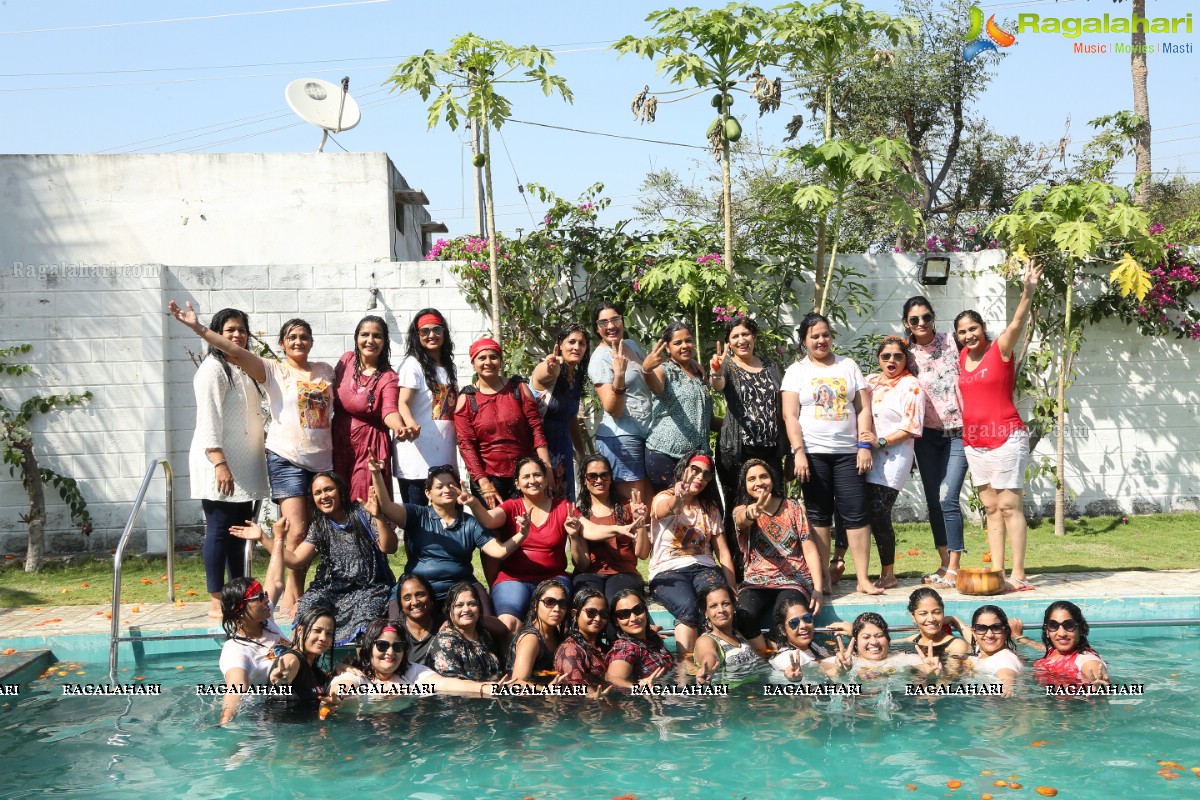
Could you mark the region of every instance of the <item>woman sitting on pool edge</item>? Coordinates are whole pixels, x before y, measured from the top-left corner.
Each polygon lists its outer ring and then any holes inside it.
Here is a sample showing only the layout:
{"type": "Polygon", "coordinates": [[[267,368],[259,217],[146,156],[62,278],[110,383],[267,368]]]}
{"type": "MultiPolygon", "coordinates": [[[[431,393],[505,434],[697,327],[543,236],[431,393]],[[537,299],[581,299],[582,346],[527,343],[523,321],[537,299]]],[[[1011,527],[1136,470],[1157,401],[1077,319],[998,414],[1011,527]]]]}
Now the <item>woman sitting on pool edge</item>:
{"type": "MultiPolygon", "coordinates": [[[[1110,682],[1106,664],[1097,652],[1091,648],[1087,638],[1089,627],[1079,607],[1070,601],[1061,600],[1050,604],[1045,611],[1042,629],[1042,644],[1045,649],[1044,656],[1033,663],[1034,673],[1042,683],[1053,685],[1079,685],[1108,686],[1110,682]]],[[[1034,643],[1023,635],[1023,623],[1018,619],[1011,619],[1010,623],[1014,640],[1036,648],[1034,643]]]]}

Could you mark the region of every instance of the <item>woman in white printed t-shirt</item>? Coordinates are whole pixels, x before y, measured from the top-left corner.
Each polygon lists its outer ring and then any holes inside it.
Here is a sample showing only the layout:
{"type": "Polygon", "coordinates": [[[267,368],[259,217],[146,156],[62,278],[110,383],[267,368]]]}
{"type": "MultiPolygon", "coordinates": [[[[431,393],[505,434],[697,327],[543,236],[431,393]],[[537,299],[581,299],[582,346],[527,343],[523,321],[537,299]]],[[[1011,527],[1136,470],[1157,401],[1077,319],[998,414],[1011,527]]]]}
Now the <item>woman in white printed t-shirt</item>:
{"type": "Polygon", "coordinates": [[[399,390],[398,409],[406,432],[395,437],[393,444],[393,472],[397,476],[400,492],[397,502],[428,506],[425,487],[430,468],[447,465],[456,466],[457,439],[454,424],[454,413],[458,390],[450,331],[443,315],[435,309],[426,308],[416,312],[407,333],[407,353],[397,369],[399,390]]]}
{"type": "MultiPolygon", "coordinates": [[[[287,361],[267,360],[235,344],[200,323],[190,301],[185,312],[172,300],[168,307],[177,320],[190,328],[209,345],[224,352],[229,361],[266,387],[272,416],[265,443],[272,498],[280,507],[281,516],[289,520],[289,550],[299,545],[307,535],[309,519],[308,488],[315,473],[332,470],[332,431],[334,366],[307,359],[313,345],[312,327],[302,319],[291,319],[283,324],[278,338],[287,361]]],[[[288,570],[280,608],[287,617],[294,612],[296,601],[303,592],[306,569],[288,570]]]]}
{"type": "MultiPolygon", "coordinates": [[[[847,532],[857,571],[857,591],[866,594],[882,594],[884,590],[872,584],[868,574],[870,532],[864,475],[873,467],[872,449],[875,437],[870,400],[862,372],[853,360],[834,354],[832,333],[828,318],[814,312],[803,317],[798,329],[806,357],[788,368],[781,384],[782,414],[794,462],[794,472],[803,489],[806,514],[813,528],[823,560],[829,559],[834,505],[847,532]]],[[[846,566],[840,557],[832,565],[837,580],[846,566]]],[[[826,571],[825,594],[831,594],[830,573],[826,571]]]]}

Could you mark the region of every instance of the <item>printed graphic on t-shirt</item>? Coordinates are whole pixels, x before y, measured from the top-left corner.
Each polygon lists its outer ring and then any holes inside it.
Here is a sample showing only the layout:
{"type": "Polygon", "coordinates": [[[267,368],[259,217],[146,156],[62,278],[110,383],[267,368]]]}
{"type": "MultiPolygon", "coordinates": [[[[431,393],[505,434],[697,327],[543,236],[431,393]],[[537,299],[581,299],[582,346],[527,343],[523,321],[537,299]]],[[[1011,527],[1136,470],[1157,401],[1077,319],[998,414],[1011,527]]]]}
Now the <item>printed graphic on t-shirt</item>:
{"type": "Polygon", "coordinates": [[[672,557],[698,556],[706,554],[706,536],[704,530],[698,527],[689,525],[676,525],[672,531],[672,540],[669,546],[669,551],[672,557]]]}
{"type": "Polygon", "coordinates": [[[330,385],[326,382],[296,381],[299,418],[301,428],[314,429],[328,429],[330,425],[330,385]]]}
{"type": "Polygon", "coordinates": [[[815,416],[816,420],[839,421],[844,421],[848,419],[847,408],[847,382],[845,378],[839,377],[817,377],[812,380],[812,388],[815,405],[815,416]]]}
{"type": "Polygon", "coordinates": [[[434,421],[452,421],[455,401],[451,394],[449,385],[434,382],[430,387],[432,397],[431,404],[431,416],[434,421]]]}

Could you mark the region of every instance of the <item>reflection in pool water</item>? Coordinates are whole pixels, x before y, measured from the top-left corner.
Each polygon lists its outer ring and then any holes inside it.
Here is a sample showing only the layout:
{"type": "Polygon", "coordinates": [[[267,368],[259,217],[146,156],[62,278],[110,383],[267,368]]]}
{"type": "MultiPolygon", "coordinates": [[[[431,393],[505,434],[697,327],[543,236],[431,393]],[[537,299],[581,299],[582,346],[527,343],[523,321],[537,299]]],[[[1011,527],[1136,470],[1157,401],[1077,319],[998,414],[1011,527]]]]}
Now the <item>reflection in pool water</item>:
{"type": "Polygon", "coordinates": [[[867,683],[860,698],[764,697],[761,683],[753,680],[733,687],[729,697],[474,700],[439,698],[371,703],[362,714],[340,710],[324,722],[269,722],[251,706],[228,729],[215,728],[218,700],[194,695],[195,683],[217,679],[216,656],[178,672],[174,661],[127,673],[165,684],[162,698],[62,698],[60,684],[103,675],[103,669],[90,664],[87,677],[52,675],[0,711],[0,771],[4,797],[194,797],[327,797],[363,789],[422,799],[491,797],[578,798],[771,798],[805,794],[828,798],[943,796],[948,780],[962,780],[961,797],[1010,791],[993,787],[994,780],[1017,780],[1031,796],[1035,786],[1055,786],[1063,797],[1099,797],[1134,790],[1141,800],[1185,796],[1198,778],[1187,769],[1200,764],[1194,744],[1200,717],[1194,698],[1200,693],[1200,630],[1159,629],[1154,636],[1118,638],[1109,631],[1094,638],[1116,682],[1145,684],[1145,697],[1082,700],[1048,698],[1025,677],[1012,699],[951,697],[933,700],[903,696],[903,677],[885,691],[867,683]],[[1160,759],[1184,766],[1175,782],[1158,775],[1160,759]]]}

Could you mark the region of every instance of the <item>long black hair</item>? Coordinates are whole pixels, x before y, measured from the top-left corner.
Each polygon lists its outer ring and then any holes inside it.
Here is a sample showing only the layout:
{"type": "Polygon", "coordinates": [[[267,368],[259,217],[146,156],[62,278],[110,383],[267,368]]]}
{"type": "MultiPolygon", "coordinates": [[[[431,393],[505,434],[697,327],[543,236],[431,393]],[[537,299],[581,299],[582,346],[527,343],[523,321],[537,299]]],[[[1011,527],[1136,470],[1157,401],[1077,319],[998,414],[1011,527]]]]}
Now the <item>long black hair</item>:
{"type": "MultiPolygon", "coordinates": [[[[250,326],[248,315],[239,309],[226,308],[214,313],[208,328],[218,335],[222,335],[225,324],[231,320],[240,321],[245,328],[249,337],[250,326]]],[[[233,384],[232,366],[228,362],[227,355],[222,351],[214,347],[209,346],[201,357],[201,362],[207,358],[211,358],[220,364],[231,388],[233,384]]]]}
{"type": "MultiPolygon", "coordinates": [[[[572,601],[571,613],[567,622],[566,635],[571,636],[586,642],[586,638],[579,629],[578,619],[587,603],[597,598],[603,601],[606,619],[610,618],[611,612],[604,594],[595,588],[585,587],[576,592],[572,601]]],[[[601,637],[605,634],[602,630],[601,637]]]]}
{"type": "MultiPolygon", "coordinates": [[[[592,345],[588,331],[584,326],[576,323],[572,323],[562,327],[556,335],[555,342],[556,346],[560,346],[571,334],[578,333],[583,335],[587,349],[580,363],[574,367],[575,377],[573,385],[581,385],[586,379],[592,353],[592,345]]],[[[560,383],[564,390],[573,386],[568,383],[567,372],[564,364],[555,383],[555,392],[559,391],[560,383]]]]}
{"type": "Polygon", "coordinates": [[[381,374],[392,369],[390,362],[390,329],[385,320],[377,315],[367,315],[360,320],[355,329],[353,335],[355,355],[355,378],[359,376],[362,365],[362,358],[359,348],[357,338],[364,324],[372,323],[380,327],[384,339],[377,363],[377,374],[381,374]]]}
{"type": "Polygon", "coordinates": [[[1052,652],[1053,647],[1049,633],[1046,626],[1050,621],[1053,613],[1060,610],[1066,610],[1077,625],[1078,641],[1076,652],[1082,652],[1092,650],[1087,638],[1089,631],[1089,626],[1078,606],[1070,601],[1060,600],[1052,603],[1048,606],[1044,614],[1041,639],[1048,655],[1052,652]]]}
{"type": "MultiPolygon", "coordinates": [[[[453,345],[449,327],[442,312],[432,308],[422,308],[414,314],[407,332],[405,356],[415,358],[420,365],[428,388],[438,384],[437,367],[441,366],[445,371],[451,393],[456,395],[458,389],[457,376],[453,352],[453,345]],[[441,325],[444,329],[443,342],[438,355],[438,359],[436,363],[421,345],[418,324],[419,318],[429,314],[437,315],[441,320],[441,325]]],[[[453,407],[453,397],[448,400],[453,407]]]]}
{"type": "MultiPolygon", "coordinates": [[[[334,610],[318,605],[307,609],[298,616],[293,627],[292,637],[294,649],[307,661],[307,654],[304,648],[305,640],[308,634],[319,619],[326,617],[334,620],[336,627],[336,614],[334,610]]],[[[332,647],[312,663],[313,670],[317,673],[318,681],[323,683],[332,667],[332,647]]]]}
{"type": "Polygon", "coordinates": [[[247,609],[246,592],[255,580],[251,577],[239,577],[231,580],[222,586],[221,595],[222,627],[229,639],[245,639],[237,633],[237,629],[247,609]]]}
{"type": "Polygon", "coordinates": [[[672,487],[667,491],[674,492],[674,485],[683,481],[691,459],[697,456],[702,456],[708,459],[713,464],[712,473],[707,484],[697,498],[702,506],[708,506],[720,516],[723,512],[719,491],[716,484],[715,461],[703,451],[697,450],[685,454],[677,463],[674,472],[672,487]]]}
{"type": "MultiPolygon", "coordinates": [[[[579,484],[576,505],[582,516],[590,518],[592,514],[592,506],[593,498],[590,492],[586,478],[588,466],[594,463],[602,463],[612,474],[612,466],[604,455],[596,452],[585,456],[582,460],[579,472],[579,484]]],[[[610,476],[608,495],[607,499],[614,512],[617,524],[625,524],[630,520],[626,518],[625,510],[626,506],[614,494],[612,488],[613,481],[610,476]]]]}
{"type": "Polygon", "coordinates": [[[758,497],[751,497],[745,487],[746,477],[750,469],[761,466],[766,469],[772,481],[771,495],[780,498],[786,498],[785,486],[776,467],[762,459],[752,458],[745,462],[740,472],[735,505],[748,505],[756,502],[758,497]]]}
{"type": "Polygon", "coordinates": [[[902,325],[907,332],[907,338],[910,343],[915,343],[915,335],[908,324],[909,315],[913,308],[920,306],[928,307],[936,320],[936,314],[931,303],[928,298],[922,295],[917,295],[910,298],[904,303],[901,316],[902,325]]]}

